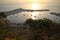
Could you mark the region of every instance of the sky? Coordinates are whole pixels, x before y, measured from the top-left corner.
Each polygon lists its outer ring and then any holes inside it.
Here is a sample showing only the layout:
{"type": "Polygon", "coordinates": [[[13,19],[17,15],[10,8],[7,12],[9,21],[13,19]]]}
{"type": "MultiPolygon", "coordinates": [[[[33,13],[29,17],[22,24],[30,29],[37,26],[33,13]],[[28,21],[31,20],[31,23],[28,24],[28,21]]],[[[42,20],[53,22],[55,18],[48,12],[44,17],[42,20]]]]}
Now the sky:
{"type": "Polygon", "coordinates": [[[60,3],[60,0],[0,0],[0,4],[8,4],[19,3],[35,3],[33,2],[37,3],[35,2],[42,3],[60,3]]]}
{"type": "Polygon", "coordinates": [[[46,6],[44,5],[51,6],[49,5],[54,6],[52,5],[56,6],[60,6],[60,0],[0,0],[0,11],[4,11],[2,10],[6,11],[4,10],[10,9],[10,10],[14,9],[18,7],[18,8],[23,6],[24,4],[24,6],[27,5],[25,6],[29,5],[30,6],[32,4],[37,4],[37,3],[42,6],[46,6]]]}

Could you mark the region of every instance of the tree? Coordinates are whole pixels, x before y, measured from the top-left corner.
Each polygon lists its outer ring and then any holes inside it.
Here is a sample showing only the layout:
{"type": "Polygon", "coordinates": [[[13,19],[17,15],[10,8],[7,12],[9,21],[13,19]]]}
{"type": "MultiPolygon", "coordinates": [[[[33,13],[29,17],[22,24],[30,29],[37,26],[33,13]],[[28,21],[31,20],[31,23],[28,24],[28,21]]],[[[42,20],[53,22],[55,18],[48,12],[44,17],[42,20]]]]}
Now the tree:
{"type": "Polygon", "coordinates": [[[4,12],[0,12],[0,20],[2,18],[6,18],[6,14],[5,16],[4,12]]]}
{"type": "Polygon", "coordinates": [[[51,20],[47,19],[43,18],[45,19],[34,20],[30,19],[26,20],[26,22],[25,23],[29,25],[32,30],[32,32],[35,36],[37,32],[44,34],[47,34],[48,38],[48,40],[50,40],[51,35],[53,35],[55,33],[54,28],[54,24],[51,20]]]}
{"type": "Polygon", "coordinates": [[[5,35],[6,36],[8,29],[8,24],[6,20],[2,20],[1,18],[0,23],[0,40],[4,40],[5,35]]]}

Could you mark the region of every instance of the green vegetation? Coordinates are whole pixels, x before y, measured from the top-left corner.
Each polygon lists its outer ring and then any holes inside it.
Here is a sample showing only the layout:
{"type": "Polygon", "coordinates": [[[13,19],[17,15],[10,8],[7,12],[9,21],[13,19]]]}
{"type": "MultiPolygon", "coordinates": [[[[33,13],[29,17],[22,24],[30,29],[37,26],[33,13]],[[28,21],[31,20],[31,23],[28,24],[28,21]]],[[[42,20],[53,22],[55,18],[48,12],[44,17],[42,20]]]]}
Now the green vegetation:
{"type": "Polygon", "coordinates": [[[5,16],[4,12],[0,12],[0,20],[2,18],[6,18],[6,14],[5,16]]]}
{"type": "Polygon", "coordinates": [[[6,36],[6,34],[8,30],[8,24],[6,20],[4,20],[0,19],[0,40],[4,40],[4,39],[6,36]]]}
{"type": "Polygon", "coordinates": [[[6,36],[6,34],[8,30],[8,21],[3,19],[6,18],[6,14],[5,16],[4,12],[0,12],[0,40],[4,40],[4,39],[6,36]]]}
{"type": "MultiPolygon", "coordinates": [[[[48,36],[48,40],[51,40],[51,38],[52,36],[57,34],[60,35],[60,24],[54,23],[50,20],[49,19],[45,19],[45,18],[44,19],[40,19],[40,20],[32,20],[32,19],[27,19],[25,23],[30,26],[30,29],[32,29],[32,30],[30,30],[32,32],[33,38],[34,40],[44,40],[39,37],[41,36],[42,38],[44,38],[42,37],[43,35],[47,35],[48,36]],[[41,33],[42,33],[42,36],[41,36],[41,33]],[[38,35],[38,34],[40,34],[38,35]],[[39,35],[40,35],[40,36],[39,35]]],[[[59,40],[60,40],[60,39],[59,40]]]]}

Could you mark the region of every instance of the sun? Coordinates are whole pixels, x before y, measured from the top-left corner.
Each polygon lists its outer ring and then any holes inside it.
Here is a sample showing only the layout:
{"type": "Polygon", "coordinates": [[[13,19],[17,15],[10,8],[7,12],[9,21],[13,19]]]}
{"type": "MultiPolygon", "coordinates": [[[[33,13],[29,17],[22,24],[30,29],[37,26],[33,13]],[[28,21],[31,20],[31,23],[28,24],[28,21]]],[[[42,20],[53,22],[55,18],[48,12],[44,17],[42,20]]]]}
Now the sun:
{"type": "Polygon", "coordinates": [[[33,3],[32,5],[32,9],[35,10],[39,9],[38,8],[38,3],[33,3]]]}

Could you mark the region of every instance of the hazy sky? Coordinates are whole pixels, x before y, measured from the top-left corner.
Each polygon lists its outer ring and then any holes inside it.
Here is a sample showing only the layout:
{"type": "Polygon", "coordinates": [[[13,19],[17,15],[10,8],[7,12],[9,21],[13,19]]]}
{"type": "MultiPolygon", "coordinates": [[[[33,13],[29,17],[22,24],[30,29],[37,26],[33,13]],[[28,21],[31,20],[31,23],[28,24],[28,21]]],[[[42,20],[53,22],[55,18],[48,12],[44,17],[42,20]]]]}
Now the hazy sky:
{"type": "Polygon", "coordinates": [[[60,0],[0,0],[0,4],[6,4],[17,3],[35,3],[33,2],[37,3],[35,2],[42,3],[60,3],[60,0]]]}
{"type": "Polygon", "coordinates": [[[53,5],[58,6],[60,5],[60,0],[0,0],[0,11],[5,9],[5,10],[10,8],[11,9],[15,8],[14,9],[17,7],[18,8],[22,6],[22,5],[26,6],[24,5],[29,5],[30,7],[30,4],[34,4],[35,3],[36,4],[37,3],[42,6],[43,4],[43,6],[47,5],[48,6],[52,5],[53,7],[53,5]]]}

